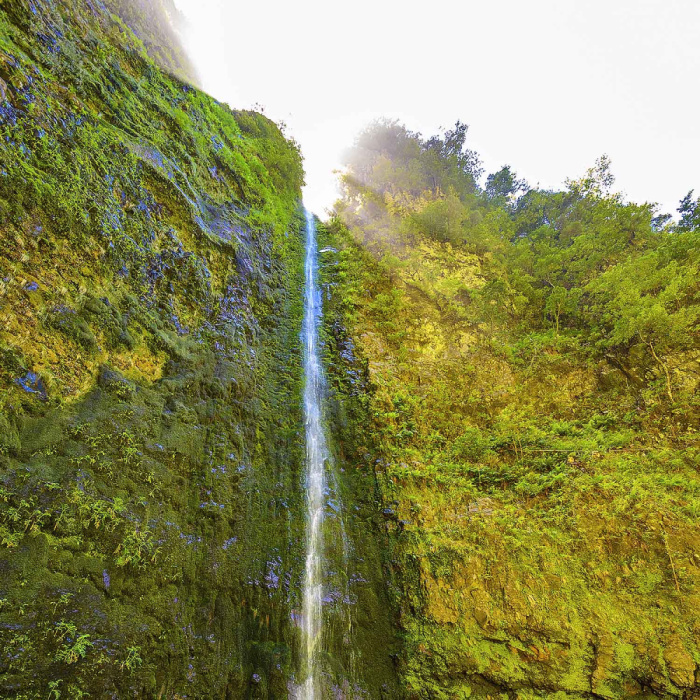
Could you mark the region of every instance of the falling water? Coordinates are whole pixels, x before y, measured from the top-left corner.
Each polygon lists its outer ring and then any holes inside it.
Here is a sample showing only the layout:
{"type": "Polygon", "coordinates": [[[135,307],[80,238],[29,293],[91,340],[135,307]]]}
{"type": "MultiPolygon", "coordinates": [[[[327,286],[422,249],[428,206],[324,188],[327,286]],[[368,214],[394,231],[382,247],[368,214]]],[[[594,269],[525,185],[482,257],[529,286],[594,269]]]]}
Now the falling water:
{"type": "Polygon", "coordinates": [[[325,697],[349,700],[356,697],[356,658],[353,640],[353,598],[349,587],[352,549],[345,527],[339,481],[329,447],[323,416],[323,406],[326,388],[320,350],[319,331],[322,319],[322,298],[318,280],[319,270],[315,220],[311,213],[306,212],[305,302],[302,335],[304,350],[304,402],[306,453],[306,552],[302,599],[301,631],[302,635],[300,681],[290,683],[290,700],[320,700],[325,697]]]}
{"type": "Polygon", "coordinates": [[[322,405],[324,378],[319,351],[319,326],[321,318],[321,298],[317,280],[318,270],[315,223],[312,213],[306,212],[305,308],[303,334],[305,348],[304,365],[305,377],[304,400],[306,444],[307,491],[306,558],[303,591],[302,623],[303,627],[303,655],[305,679],[299,693],[300,700],[315,700],[321,697],[319,660],[322,632],[323,576],[324,545],[323,538],[323,527],[326,490],[326,465],[329,455],[322,419],[322,405]]]}

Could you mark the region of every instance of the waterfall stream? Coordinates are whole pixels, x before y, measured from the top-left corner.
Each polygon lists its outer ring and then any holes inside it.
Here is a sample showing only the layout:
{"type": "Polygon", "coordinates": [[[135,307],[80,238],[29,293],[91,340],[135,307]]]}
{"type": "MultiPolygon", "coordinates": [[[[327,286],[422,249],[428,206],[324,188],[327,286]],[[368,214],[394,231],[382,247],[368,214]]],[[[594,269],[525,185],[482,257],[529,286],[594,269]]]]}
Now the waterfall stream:
{"type": "Polygon", "coordinates": [[[306,453],[305,487],[306,495],[306,553],[302,591],[300,684],[291,687],[290,696],[293,700],[320,700],[325,697],[353,698],[355,656],[352,638],[352,596],[349,589],[349,563],[351,549],[345,528],[340,487],[329,445],[324,418],[324,404],[326,388],[319,336],[323,316],[315,219],[310,212],[306,212],[305,281],[304,314],[302,337],[304,356],[304,390],[303,394],[306,453]]]}
{"type": "Polygon", "coordinates": [[[319,659],[323,626],[323,571],[324,549],[323,525],[327,486],[326,465],[329,456],[322,418],[322,407],[324,378],[319,351],[319,327],[321,320],[321,298],[317,279],[318,269],[315,221],[311,212],[306,212],[305,303],[303,331],[304,349],[304,405],[306,448],[307,519],[306,530],[306,558],[303,591],[302,623],[303,631],[303,658],[305,678],[299,697],[303,700],[314,700],[321,697],[319,659]]]}

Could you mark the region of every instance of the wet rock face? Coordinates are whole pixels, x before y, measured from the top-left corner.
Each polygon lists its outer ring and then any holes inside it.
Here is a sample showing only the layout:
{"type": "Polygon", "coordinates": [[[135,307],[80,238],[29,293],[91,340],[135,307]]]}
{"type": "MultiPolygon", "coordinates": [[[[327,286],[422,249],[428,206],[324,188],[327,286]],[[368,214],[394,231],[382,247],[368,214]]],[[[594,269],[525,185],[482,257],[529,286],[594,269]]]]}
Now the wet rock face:
{"type": "Polygon", "coordinates": [[[663,654],[668,670],[670,678],[674,684],[682,688],[692,688],[696,687],[696,678],[697,664],[686,648],[681,638],[676,634],[671,637],[665,649],[663,654]]]}
{"type": "Polygon", "coordinates": [[[401,698],[405,695],[398,682],[396,662],[401,648],[397,609],[392,605],[391,594],[395,582],[391,569],[391,553],[387,529],[396,520],[393,502],[382,504],[378,492],[371,445],[366,442],[366,428],[371,419],[367,412],[367,400],[370,390],[366,362],[355,354],[355,346],[344,321],[342,300],[337,293],[337,250],[327,244],[332,240],[326,227],[318,226],[318,242],[320,250],[320,283],[324,292],[324,318],[321,340],[329,384],[327,402],[330,441],[338,478],[338,499],[328,502],[328,517],[342,517],[348,542],[346,558],[336,552],[336,569],[345,571],[346,581],[341,590],[329,586],[324,604],[333,609],[342,606],[347,610],[348,620],[344,629],[334,629],[329,651],[338,669],[353,670],[349,675],[338,674],[331,698],[401,698]]]}
{"type": "Polygon", "coordinates": [[[106,366],[102,366],[99,370],[97,381],[98,385],[107,391],[122,399],[128,399],[132,397],[136,390],[136,386],[122,375],[106,366]]]}
{"type": "Polygon", "coordinates": [[[161,69],[168,73],[172,73],[192,84],[197,84],[197,74],[180,43],[179,32],[184,21],[172,0],[104,0],[106,6],[121,17],[127,25],[144,44],[149,55],[161,69]]]}
{"type": "Polygon", "coordinates": [[[0,697],[77,697],[282,697],[293,666],[297,636],[292,620],[303,566],[299,333],[302,291],[300,219],[297,210],[302,175],[299,154],[272,123],[255,113],[236,113],[160,70],[149,56],[164,49],[139,8],[158,13],[159,3],[65,2],[9,0],[0,7],[0,461],[0,697]]]}
{"type": "Polygon", "coordinates": [[[48,398],[44,381],[43,381],[39,375],[32,371],[28,371],[25,375],[16,379],[14,383],[26,393],[34,395],[43,400],[48,398]]]}

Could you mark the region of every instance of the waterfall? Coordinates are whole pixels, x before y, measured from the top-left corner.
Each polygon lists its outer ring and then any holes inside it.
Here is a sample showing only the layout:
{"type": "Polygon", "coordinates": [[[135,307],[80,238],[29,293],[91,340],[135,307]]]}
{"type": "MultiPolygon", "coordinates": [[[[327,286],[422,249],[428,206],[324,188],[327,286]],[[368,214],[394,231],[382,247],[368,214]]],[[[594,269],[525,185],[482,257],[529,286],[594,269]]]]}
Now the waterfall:
{"type": "Polygon", "coordinates": [[[349,587],[350,558],[352,549],[345,527],[339,480],[333,463],[325,428],[323,407],[326,390],[325,378],[320,351],[319,332],[322,320],[322,297],[318,279],[319,266],[314,215],[306,211],[305,291],[302,336],[304,352],[304,405],[306,456],[305,486],[306,494],[306,552],[302,596],[301,630],[302,634],[300,682],[290,684],[290,700],[320,700],[325,697],[340,699],[354,697],[355,657],[353,641],[352,598],[349,587]],[[332,658],[333,669],[328,668],[328,661],[332,658]]]}
{"type": "Polygon", "coordinates": [[[319,327],[321,320],[321,297],[317,279],[318,269],[315,221],[311,213],[306,211],[305,305],[303,329],[304,351],[304,404],[306,447],[306,489],[307,493],[306,556],[303,590],[302,624],[303,638],[302,657],[306,676],[300,691],[300,700],[315,700],[321,697],[319,659],[323,628],[323,574],[324,548],[323,527],[327,486],[326,465],[329,455],[322,417],[322,405],[324,385],[324,376],[319,353],[319,327]]]}

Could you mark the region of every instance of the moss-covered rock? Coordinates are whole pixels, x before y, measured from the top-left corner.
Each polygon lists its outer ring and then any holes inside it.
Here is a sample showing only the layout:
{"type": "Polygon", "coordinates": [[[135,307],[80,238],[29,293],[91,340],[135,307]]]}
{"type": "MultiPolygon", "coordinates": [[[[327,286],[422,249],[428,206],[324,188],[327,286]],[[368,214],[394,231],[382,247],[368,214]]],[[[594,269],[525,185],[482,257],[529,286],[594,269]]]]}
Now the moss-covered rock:
{"type": "Polygon", "coordinates": [[[293,623],[303,568],[303,514],[299,336],[303,277],[299,206],[302,171],[299,153],[272,122],[253,112],[234,112],[171,74],[182,67],[165,30],[142,12],[160,12],[158,3],[9,1],[0,7],[0,320],[0,696],[11,698],[82,697],[284,697],[299,634],[293,623]]]}
{"type": "MultiPolygon", "coordinates": [[[[645,388],[649,408],[639,404],[635,382],[609,381],[611,369],[587,360],[575,337],[522,336],[520,327],[508,333],[486,322],[479,328],[460,317],[461,307],[438,289],[443,277],[426,272],[442,260],[447,274],[460,276],[474,294],[488,275],[488,260],[453,258],[449,245],[422,240],[405,250],[401,262],[382,251],[372,228],[349,230],[337,220],[328,230],[331,305],[340,329],[336,368],[349,351],[354,359],[335,386],[355,409],[340,432],[372,468],[389,537],[384,548],[385,577],[402,629],[398,658],[403,693],[410,698],[698,698],[698,606],[700,599],[697,450],[694,428],[682,424],[665,434],[657,429],[674,415],[661,397],[665,387],[645,388]]],[[[697,406],[694,387],[676,398],[690,416],[697,406]]],[[[698,376],[688,372],[683,380],[695,387],[698,376]]]]}

